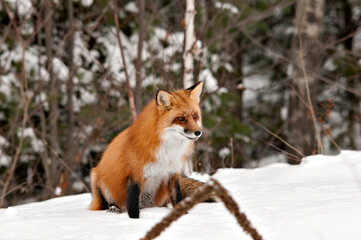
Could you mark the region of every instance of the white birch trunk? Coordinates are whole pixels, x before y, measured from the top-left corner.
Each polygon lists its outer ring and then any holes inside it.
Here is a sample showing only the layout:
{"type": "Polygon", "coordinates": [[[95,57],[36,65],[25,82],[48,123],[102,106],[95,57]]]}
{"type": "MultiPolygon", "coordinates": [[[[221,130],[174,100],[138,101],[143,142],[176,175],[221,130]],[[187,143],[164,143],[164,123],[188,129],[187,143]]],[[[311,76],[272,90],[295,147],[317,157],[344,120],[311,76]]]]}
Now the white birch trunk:
{"type": "Polygon", "coordinates": [[[186,3],[185,24],[185,47],[183,55],[184,67],[184,71],[183,84],[184,88],[192,87],[193,83],[193,67],[194,57],[192,51],[194,45],[196,41],[194,30],[194,17],[196,12],[195,11],[195,1],[193,0],[187,0],[186,3]]]}
{"type": "MultiPolygon", "coordinates": [[[[194,29],[194,25],[195,7],[195,0],[188,0],[186,1],[185,24],[185,36],[184,41],[183,64],[184,67],[183,72],[183,86],[185,89],[191,87],[193,84],[193,70],[194,58],[192,50],[194,45],[196,41],[194,29]]],[[[193,169],[193,164],[191,154],[183,166],[183,174],[190,175],[193,169]]],[[[194,153],[195,147],[193,143],[189,150],[194,153]]]]}

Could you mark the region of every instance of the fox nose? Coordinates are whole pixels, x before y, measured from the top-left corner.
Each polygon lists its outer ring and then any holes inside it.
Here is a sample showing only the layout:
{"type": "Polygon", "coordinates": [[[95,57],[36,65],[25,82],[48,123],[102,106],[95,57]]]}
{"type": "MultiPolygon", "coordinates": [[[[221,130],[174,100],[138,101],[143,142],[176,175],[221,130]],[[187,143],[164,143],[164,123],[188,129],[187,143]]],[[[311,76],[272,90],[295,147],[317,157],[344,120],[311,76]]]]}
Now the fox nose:
{"type": "Polygon", "coordinates": [[[199,136],[203,133],[201,131],[197,131],[193,133],[197,136],[199,136]]]}

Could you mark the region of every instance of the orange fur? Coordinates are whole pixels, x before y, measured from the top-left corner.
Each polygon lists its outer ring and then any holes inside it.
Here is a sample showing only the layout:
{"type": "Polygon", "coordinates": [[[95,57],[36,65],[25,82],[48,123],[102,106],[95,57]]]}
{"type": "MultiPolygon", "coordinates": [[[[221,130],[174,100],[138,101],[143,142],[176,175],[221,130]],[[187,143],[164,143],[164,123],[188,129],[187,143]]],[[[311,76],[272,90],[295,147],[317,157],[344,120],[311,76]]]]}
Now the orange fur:
{"type": "MultiPolygon", "coordinates": [[[[158,161],[157,157],[159,152],[160,147],[164,140],[162,138],[166,128],[177,125],[193,134],[201,129],[201,114],[199,106],[199,96],[201,92],[203,83],[198,84],[194,89],[184,90],[179,90],[172,92],[161,91],[157,94],[157,98],[149,103],[130,127],[123,131],[113,139],[106,149],[99,163],[91,172],[91,185],[93,197],[89,207],[90,210],[100,210],[105,209],[109,206],[104,206],[104,198],[109,205],[111,202],[123,210],[126,208],[126,191],[128,178],[137,183],[138,183],[141,191],[143,191],[147,180],[144,176],[145,167],[158,161]],[[186,121],[181,121],[182,119],[177,117],[184,117],[186,121]]],[[[171,181],[178,177],[178,171],[171,178],[162,180],[157,189],[154,196],[154,206],[163,206],[171,197],[173,185],[171,181]]],[[[186,151],[181,159],[186,159],[190,151],[186,151]]],[[[194,143],[189,140],[187,148],[194,143]]]]}

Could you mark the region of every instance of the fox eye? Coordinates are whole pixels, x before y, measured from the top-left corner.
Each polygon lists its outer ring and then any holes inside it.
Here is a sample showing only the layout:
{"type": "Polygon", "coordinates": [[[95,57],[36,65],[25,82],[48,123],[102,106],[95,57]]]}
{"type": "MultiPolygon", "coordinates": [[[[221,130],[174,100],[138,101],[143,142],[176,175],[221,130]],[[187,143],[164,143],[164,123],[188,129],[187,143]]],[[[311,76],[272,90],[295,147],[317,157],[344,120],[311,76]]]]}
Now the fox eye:
{"type": "Polygon", "coordinates": [[[183,122],[184,120],[185,122],[185,118],[183,117],[177,117],[176,119],[179,121],[183,122]]]}
{"type": "Polygon", "coordinates": [[[198,120],[199,118],[199,117],[196,113],[193,117],[194,120],[198,120]]]}

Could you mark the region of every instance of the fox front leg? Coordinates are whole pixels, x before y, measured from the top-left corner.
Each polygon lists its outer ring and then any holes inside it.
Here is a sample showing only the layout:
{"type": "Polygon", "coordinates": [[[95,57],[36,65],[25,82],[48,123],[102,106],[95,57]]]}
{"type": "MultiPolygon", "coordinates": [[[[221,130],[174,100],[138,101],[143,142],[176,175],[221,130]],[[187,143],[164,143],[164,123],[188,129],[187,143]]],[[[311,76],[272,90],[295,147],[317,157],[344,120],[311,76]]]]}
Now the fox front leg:
{"type": "Polygon", "coordinates": [[[139,218],[139,208],[140,188],[138,183],[136,182],[135,182],[129,178],[127,183],[126,194],[126,207],[130,218],[139,218]]]}
{"type": "Polygon", "coordinates": [[[178,176],[176,175],[172,177],[169,183],[169,185],[170,199],[173,207],[181,201],[182,201],[183,198],[181,192],[178,176]]]}

